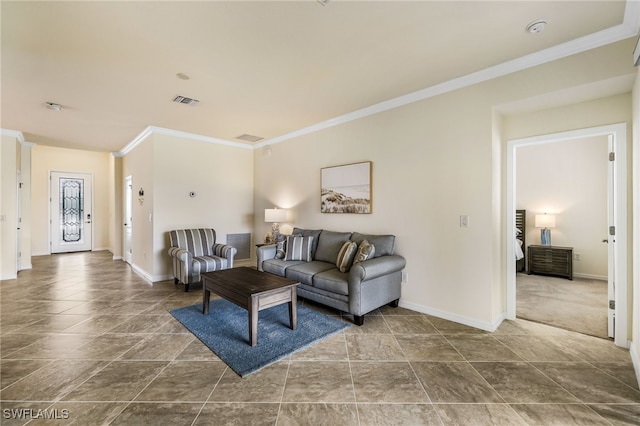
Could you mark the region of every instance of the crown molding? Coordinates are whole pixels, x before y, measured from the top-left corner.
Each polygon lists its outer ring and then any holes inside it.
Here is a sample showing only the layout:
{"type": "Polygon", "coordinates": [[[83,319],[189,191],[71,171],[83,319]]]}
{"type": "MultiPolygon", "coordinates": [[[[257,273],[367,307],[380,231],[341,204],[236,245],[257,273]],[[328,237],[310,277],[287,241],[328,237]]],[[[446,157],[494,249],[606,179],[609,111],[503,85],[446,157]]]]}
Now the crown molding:
{"type": "Polygon", "coordinates": [[[253,147],[242,143],[216,138],[190,133],[176,130],[153,126],[148,126],[130,142],[118,152],[112,152],[111,155],[115,157],[123,157],[141,143],[148,137],[152,135],[162,135],[175,137],[209,143],[247,149],[253,149],[253,147]]]}
{"type": "Polygon", "coordinates": [[[1,128],[3,129],[0,129],[0,134],[3,136],[13,137],[17,139],[19,143],[23,144],[27,143],[24,138],[22,132],[8,129],[1,128]]]}
{"type": "Polygon", "coordinates": [[[622,24],[585,36],[509,61],[439,84],[395,98],[343,115],[285,134],[266,140],[254,145],[255,149],[281,142],[386,111],[477,84],[520,71],[590,50],[630,38],[636,36],[640,30],[640,0],[628,0],[625,9],[624,20],[622,24]]]}
{"type": "Polygon", "coordinates": [[[254,150],[316,132],[380,113],[464,88],[580,53],[637,36],[640,31],[640,0],[627,0],[622,24],[585,36],[494,66],[414,92],[388,100],[300,129],[273,138],[267,139],[253,145],[248,145],[237,142],[148,125],[143,131],[119,151],[110,153],[115,157],[123,157],[150,135],[158,134],[254,150]]]}

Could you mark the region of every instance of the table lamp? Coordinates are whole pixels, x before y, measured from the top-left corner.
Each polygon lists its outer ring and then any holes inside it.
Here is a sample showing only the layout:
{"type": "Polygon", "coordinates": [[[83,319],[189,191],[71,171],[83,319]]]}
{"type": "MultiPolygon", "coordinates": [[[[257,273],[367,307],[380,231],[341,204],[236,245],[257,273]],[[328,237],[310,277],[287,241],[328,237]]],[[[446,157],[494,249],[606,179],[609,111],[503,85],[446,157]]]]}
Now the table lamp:
{"type": "Polygon", "coordinates": [[[551,237],[550,228],[555,228],[555,215],[545,214],[539,215],[535,215],[535,227],[541,228],[541,245],[546,246],[551,246],[551,237]]]}

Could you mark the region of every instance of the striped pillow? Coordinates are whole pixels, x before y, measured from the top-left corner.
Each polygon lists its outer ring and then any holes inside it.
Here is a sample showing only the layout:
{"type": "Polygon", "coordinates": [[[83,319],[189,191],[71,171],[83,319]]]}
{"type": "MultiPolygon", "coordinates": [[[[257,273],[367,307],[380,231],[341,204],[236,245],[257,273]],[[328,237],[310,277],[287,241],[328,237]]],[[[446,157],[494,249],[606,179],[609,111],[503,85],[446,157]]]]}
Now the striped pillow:
{"type": "Polygon", "coordinates": [[[344,273],[348,272],[352,264],[357,251],[358,247],[356,243],[351,241],[346,241],[342,246],[338,254],[336,265],[339,270],[344,273]]]}
{"type": "Polygon", "coordinates": [[[295,260],[302,261],[311,261],[311,249],[313,240],[312,236],[303,237],[297,236],[287,236],[286,248],[285,261],[295,260]]]}

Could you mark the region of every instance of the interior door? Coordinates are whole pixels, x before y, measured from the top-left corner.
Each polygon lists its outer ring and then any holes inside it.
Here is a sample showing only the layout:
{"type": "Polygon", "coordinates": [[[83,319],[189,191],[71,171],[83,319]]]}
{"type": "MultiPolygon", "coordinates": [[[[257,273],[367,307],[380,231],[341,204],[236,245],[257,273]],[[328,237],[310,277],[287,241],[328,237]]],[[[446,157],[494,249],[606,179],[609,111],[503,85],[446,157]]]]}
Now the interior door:
{"type": "Polygon", "coordinates": [[[50,199],[51,210],[50,215],[51,245],[51,253],[61,253],[92,250],[92,208],[93,204],[92,193],[92,175],[87,173],[61,172],[51,172],[50,179],[51,186],[50,199]]]}
{"type": "Polygon", "coordinates": [[[608,243],[608,305],[607,309],[608,315],[608,337],[615,338],[615,284],[616,286],[615,267],[616,256],[615,227],[615,172],[614,164],[615,158],[615,146],[613,136],[609,134],[608,145],[610,155],[608,165],[607,181],[608,227],[606,234],[608,236],[602,241],[608,243]]]}
{"type": "Polygon", "coordinates": [[[132,264],[132,200],[133,196],[132,187],[132,177],[128,175],[125,179],[125,205],[123,222],[124,226],[124,258],[127,263],[132,264]]]}

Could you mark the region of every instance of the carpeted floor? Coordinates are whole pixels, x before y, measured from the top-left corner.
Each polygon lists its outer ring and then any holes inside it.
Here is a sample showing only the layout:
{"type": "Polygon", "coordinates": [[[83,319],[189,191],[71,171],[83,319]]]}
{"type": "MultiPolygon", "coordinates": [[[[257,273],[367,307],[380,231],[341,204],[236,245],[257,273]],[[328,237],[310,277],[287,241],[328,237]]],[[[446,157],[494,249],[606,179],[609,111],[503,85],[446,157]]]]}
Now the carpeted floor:
{"type": "Polygon", "coordinates": [[[517,296],[517,302],[516,311],[517,317],[597,337],[607,338],[607,281],[576,278],[574,280],[536,275],[530,275],[519,273],[516,278],[517,296]]]}

